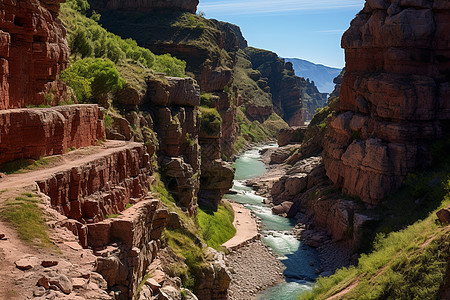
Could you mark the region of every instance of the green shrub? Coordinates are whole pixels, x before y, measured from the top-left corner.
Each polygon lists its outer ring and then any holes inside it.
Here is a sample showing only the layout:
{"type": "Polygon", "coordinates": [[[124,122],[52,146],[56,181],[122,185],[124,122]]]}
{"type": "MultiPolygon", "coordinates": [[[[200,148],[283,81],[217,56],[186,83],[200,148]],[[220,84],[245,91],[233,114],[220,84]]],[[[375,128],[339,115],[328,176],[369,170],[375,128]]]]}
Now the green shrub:
{"type": "Polygon", "coordinates": [[[121,89],[125,81],[122,79],[113,62],[104,59],[96,58],[96,59],[88,58],[86,59],[78,60],[67,69],[62,72],[60,78],[73,88],[78,101],[81,102],[89,102],[96,99],[103,98],[109,93],[113,93],[121,89]]]}
{"type": "Polygon", "coordinates": [[[186,63],[168,54],[156,56],[149,50],[138,46],[135,40],[129,39],[124,39],[107,31],[96,22],[99,17],[97,13],[93,12],[91,18],[88,18],[82,14],[89,10],[89,5],[86,0],[70,0],[69,2],[62,5],[60,17],[68,31],[69,44],[72,53],[75,57],[80,56],[84,59],[88,57],[109,59],[116,64],[124,63],[141,64],[147,68],[151,68],[155,71],[165,73],[169,76],[176,76],[181,77],[185,76],[186,63]]]}
{"type": "Polygon", "coordinates": [[[90,57],[93,52],[93,47],[92,43],[88,37],[87,36],[85,31],[80,29],[77,29],[74,34],[70,36],[69,42],[69,46],[71,50],[71,53],[76,56],[79,54],[81,58],[90,57]]]}
{"type": "Polygon", "coordinates": [[[211,108],[202,106],[200,108],[200,131],[206,133],[206,135],[211,136],[216,136],[220,134],[221,128],[222,120],[219,114],[215,108],[211,108]]]}

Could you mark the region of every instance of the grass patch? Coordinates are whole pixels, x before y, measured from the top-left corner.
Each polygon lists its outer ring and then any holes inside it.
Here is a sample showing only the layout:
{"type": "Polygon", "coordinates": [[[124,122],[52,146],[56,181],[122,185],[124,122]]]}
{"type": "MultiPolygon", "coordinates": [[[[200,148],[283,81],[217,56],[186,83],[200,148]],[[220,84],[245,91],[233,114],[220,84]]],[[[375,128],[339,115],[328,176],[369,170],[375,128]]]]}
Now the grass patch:
{"type": "Polygon", "coordinates": [[[132,207],[134,205],[130,203],[127,203],[125,208],[128,209],[132,207]]]}
{"type": "Polygon", "coordinates": [[[0,167],[0,171],[8,175],[12,174],[21,173],[39,168],[48,165],[52,160],[52,158],[48,157],[42,157],[37,160],[27,159],[21,159],[10,162],[8,162],[4,164],[0,167]]]}
{"type": "Polygon", "coordinates": [[[29,193],[25,193],[22,197],[17,197],[13,200],[7,200],[4,207],[0,208],[0,216],[5,220],[13,224],[17,229],[20,238],[29,243],[35,244],[41,247],[48,247],[52,245],[47,232],[47,226],[41,210],[38,205],[41,201],[40,199],[29,193]]]}
{"type": "Polygon", "coordinates": [[[213,248],[217,250],[222,250],[221,245],[230,239],[235,235],[236,231],[233,225],[234,218],[234,214],[233,209],[230,204],[224,202],[219,205],[217,211],[215,212],[212,210],[205,207],[201,207],[199,208],[197,217],[200,228],[201,235],[208,245],[208,246],[213,248]]]}
{"type": "Polygon", "coordinates": [[[201,241],[195,234],[185,229],[174,229],[166,228],[163,233],[163,239],[174,252],[178,256],[184,261],[184,264],[173,264],[169,267],[173,275],[181,278],[184,286],[192,290],[194,290],[200,278],[202,269],[207,267],[205,250],[202,246],[201,241]]]}

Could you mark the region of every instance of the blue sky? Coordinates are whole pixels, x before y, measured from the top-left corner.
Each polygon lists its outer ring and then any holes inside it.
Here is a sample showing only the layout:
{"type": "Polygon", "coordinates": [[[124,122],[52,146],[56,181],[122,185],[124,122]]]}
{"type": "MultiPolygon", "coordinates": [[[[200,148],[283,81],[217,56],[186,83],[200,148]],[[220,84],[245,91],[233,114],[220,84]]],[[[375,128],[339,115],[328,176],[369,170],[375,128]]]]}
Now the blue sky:
{"type": "Polygon", "coordinates": [[[299,58],[330,66],[342,68],[344,64],[344,56],[343,51],[340,47],[340,40],[343,33],[349,26],[350,22],[354,17],[364,6],[364,0],[201,0],[197,11],[203,11],[206,17],[228,22],[239,25],[250,46],[275,51],[280,57],[299,58]]]}

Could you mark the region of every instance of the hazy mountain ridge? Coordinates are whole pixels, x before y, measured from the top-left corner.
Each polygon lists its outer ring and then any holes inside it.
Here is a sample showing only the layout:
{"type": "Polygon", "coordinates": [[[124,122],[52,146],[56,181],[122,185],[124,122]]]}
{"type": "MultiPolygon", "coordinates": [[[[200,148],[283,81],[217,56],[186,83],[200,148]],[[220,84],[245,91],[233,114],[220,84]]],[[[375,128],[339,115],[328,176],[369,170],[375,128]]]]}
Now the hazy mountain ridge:
{"type": "Polygon", "coordinates": [[[285,58],[286,62],[292,62],[296,75],[300,77],[308,78],[313,81],[318,88],[320,92],[325,93],[330,93],[333,91],[334,87],[333,79],[339,75],[342,69],[322,65],[313,63],[306,60],[295,58],[285,58]]]}

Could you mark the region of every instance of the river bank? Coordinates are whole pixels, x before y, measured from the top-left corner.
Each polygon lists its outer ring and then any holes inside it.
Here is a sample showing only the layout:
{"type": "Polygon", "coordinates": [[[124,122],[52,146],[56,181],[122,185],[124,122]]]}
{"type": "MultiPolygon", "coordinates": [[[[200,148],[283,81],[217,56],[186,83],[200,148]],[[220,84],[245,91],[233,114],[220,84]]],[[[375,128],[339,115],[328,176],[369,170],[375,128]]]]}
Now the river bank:
{"type": "Polygon", "coordinates": [[[276,149],[276,144],[271,145],[257,145],[243,153],[236,159],[236,178],[233,189],[235,194],[226,196],[232,201],[242,204],[246,208],[235,206],[235,217],[239,223],[245,222],[241,220],[243,209],[250,210],[253,216],[259,220],[259,233],[261,237],[261,242],[251,242],[245,247],[233,252],[227,256],[228,264],[233,271],[232,282],[230,289],[230,299],[289,299],[294,299],[303,291],[310,289],[318,275],[327,276],[332,274],[338,268],[349,265],[352,260],[351,254],[345,246],[333,242],[324,232],[308,223],[307,217],[299,214],[292,220],[272,213],[270,190],[275,182],[286,173],[290,166],[282,164],[270,164],[272,152],[276,149]]]}
{"type": "MultiPolygon", "coordinates": [[[[316,266],[315,273],[321,276],[328,276],[332,274],[338,269],[342,267],[351,265],[356,259],[356,258],[349,249],[347,245],[338,242],[334,242],[332,239],[323,229],[312,226],[307,216],[299,213],[294,217],[295,225],[292,231],[296,238],[304,243],[316,249],[319,257],[319,264],[316,266]]],[[[272,153],[278,148],[275,147],[271,148],[266,148],[261,151],[261,161],[266,165],[267,171],[261,176],[246,180],[245,184],[255,190],[256,194],[264,198],[264,202],[268,207],[273,208],[270,192],[274,183],[282,177],[291,166],[286,164],[271,164],[271,159],[272,153]]]]}

